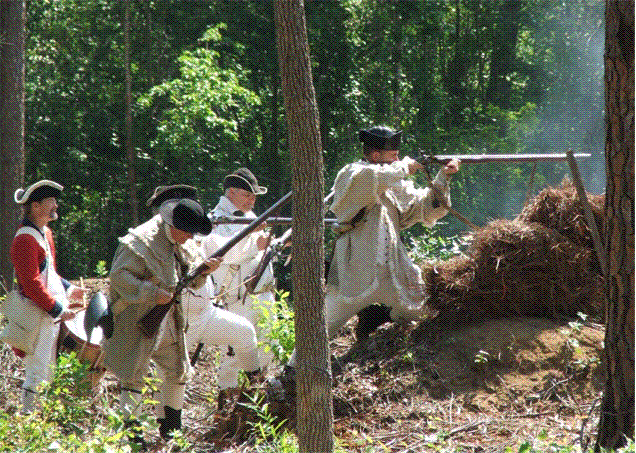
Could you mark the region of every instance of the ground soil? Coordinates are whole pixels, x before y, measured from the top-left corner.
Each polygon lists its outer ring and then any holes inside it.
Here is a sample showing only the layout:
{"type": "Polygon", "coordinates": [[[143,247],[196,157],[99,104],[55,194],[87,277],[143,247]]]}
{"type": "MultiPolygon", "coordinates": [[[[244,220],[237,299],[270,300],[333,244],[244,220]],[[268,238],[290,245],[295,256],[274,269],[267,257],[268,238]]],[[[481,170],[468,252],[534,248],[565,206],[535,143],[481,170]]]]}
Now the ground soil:
{"type": "MultiPolygon", "coordinates": [[[[522,442],[543,436],[560,445],[587,446],[595,430],[603,385],[601,361],[604,326],[591,322],[560,322],[537,318],[520,318],[489,320],[479,324],[457,328],[438,320],[407,326],[390,323],[383,325],[364,342],[355,342],[354,334],[356,321],[355,317],[332,343],[334,378],[334,429],[341,446],[348,452],[503,452],[508,446],[515,451],[522,442]]],[[[209,418],[200,415],[193,418],[192,423],[210,444],[199,451],[227,450],[238,451],[250,451],[238,419],[227,425],[225,417],[209,418]],[[217,429],[221,426],[233,428],[224,435],[217,429]]],[[[198,400],[193,399],[188,414],[201,413],[195,408],[210,389],[199,377],[190,388],[199,392],[198,400]]],[[[238,410],[244,421],[251,416],[238,410]]]]}
{"type": "MultiPolygon", "coordinates": [[[[517,317],[484,321],[479,324],[461,327],[440,317],[417,325],[384,324],[364,341],[356,342],[354,337],[356,318],[352,319],[331,344],[334,361],[334,429],[340,446],[350,452],[417,452],[436,451],[469,452],[503,452],[507,447],[516,448],[525,440],[534,439],[542,433],[549,439],[562,445],[587,445],[596,428],[603,380],[601,362],[604,333],[603,325],[591,321],[579,322],[517,317]]],[[[251,416],[238,408],[232,413],[219,413],[216,409],[215,365],[218,348],[204,348],[196,367],[196,373],[187,388],[183,417],[186,438],[193,444],[191,451],[202,452],[229,451],[246,452],[251,450],[248,420],[251,416]]],[[[0,379],[0,404],[9,412],[14,412],[17,404],[17,389],[23,377],[22,362],[4,345],[0,357],[4,370],[0,379]]],[[[99,382],[93,410],[99,414],[101,400],[117,408],[117,380],[108,371],[99,382]]],[[[147,434],[155,451],[167,451],[167,447],[154,432],[147,434]]],[[[99,280],[84,282],[95,290],[107,291],[106,282],[99,280]]],[[[267,382],[261,382],[261,392],[266,393],[267,382]]],[[[269,372],[275,376],[281,369],[269,372]]]]}
{"type": "MultiPolygon", "coordinates": [[[[389,451],[434,451],[443,447],[445,451],[498,452],[538,436],[540,432],[564,445],[585,444],[594,423],[602,385],[600,361],[604,332],[602,326],[590,323],[586,325],[556,323],[550,320],[533,318],[487,320],[481,324],[457,329],[450,325],[421,325],[413,329],[388,323],[363,344],[355,345],[344,354],[348,361],[334,391],[334,396],[339,412],[336,424],[336,434],[349,442],[350,451],[365,451],[355,448],[359,434],[390,447],[389,451]]],[[[349,346],[346,335],[336,341],[334,351],[345,351],[349,346]]]]}

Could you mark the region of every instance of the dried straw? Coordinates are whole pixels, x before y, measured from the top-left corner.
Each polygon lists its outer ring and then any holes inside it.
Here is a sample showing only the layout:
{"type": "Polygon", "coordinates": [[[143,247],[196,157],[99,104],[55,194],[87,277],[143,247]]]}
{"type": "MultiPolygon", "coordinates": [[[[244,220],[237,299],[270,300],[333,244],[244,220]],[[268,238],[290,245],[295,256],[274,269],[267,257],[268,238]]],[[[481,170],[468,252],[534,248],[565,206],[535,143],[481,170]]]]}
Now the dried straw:
{"type": "MultiPolygon", "coordinates": [[[[557,189],[549,187],[540,192],[521,212],[517,217],[517,220],[528,222],[538,222],[545,226],[556,230],[576,244],[592,249],[594,245],[591,233],[587,223],[583,207],[577,196],[576,188],[566,176],[557,189]]],[[[587,193],[587,197],[599,231],[603,232],[605,196],[587,193]]]]}
{"type": "MultiPolygon", "coordinates": [[[[604,282],[594,253],[592,239],[574,189],[567,181],[559,189],[549,188],[537,195],[515,220],[495,220],[474,233],[466,255],[423,266],[423,274],[431,294],[430,305],[442,313],[457,313],[456,319],[471,323],[486,319],[514,316],[532,316],[554,318],[575,317],[577,312],[596,313],[601,312],[604,295],[604,282]]],[[[591,197],[597,219],[602,220],[602,197],[591,197]]]]}

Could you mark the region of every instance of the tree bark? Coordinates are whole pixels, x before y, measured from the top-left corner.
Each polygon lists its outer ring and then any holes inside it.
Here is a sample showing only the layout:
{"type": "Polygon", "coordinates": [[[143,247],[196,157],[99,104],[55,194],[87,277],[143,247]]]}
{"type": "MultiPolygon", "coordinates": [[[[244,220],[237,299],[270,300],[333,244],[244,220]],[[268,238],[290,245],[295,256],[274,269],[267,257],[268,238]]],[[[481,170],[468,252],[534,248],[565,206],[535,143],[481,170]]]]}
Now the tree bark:
{"type": "Polygon", "coordinates": [[[606,381],[601,410],[599,429],[595,451],[600,452],[600,448],[615,449],[624,446],[627,438],[634,438],[634,241],[634,5],[634,0],[606,0],[606,9],[605,90],[606,94],[606,144],[605,148],[607,181],[605,214],[606,218],[606,248],[608,260],[606,329],[605,342],[605,361],[606,381]]]}
{"type": "Polygon", "coordinates": [[[125,72],[125,144],[127,156],[127,174],[129,190],[129,203],[131,207],[131,226],[137,226],[139,222],[137,188],[136,165],[136,155],[132,141],[132,108],[130,54],[130,0],[125,0],[124,22],[125,52],[124,60],[125,72]]]}
{"type": "Polygon", "coordinates": [[[324,251],[323,198],[324,188],[323,163],[319,127],[319,118],[312,79],[303,0],[276,0],[275,7],[278,58],[289,139],[293,191],[292,254],[294,258],[292,273],[294,301],[297,363],[297,433],[301,452],[333,452],[333,408],[331,396],[331,373],[329,347],[325,320],[324,251]]]}
{"type": "Polygon", "coordinates": [[[0,171],[2,175],[0,179],[0,216],[3,220],[0,232],[0,276],[9,290],[13,273],[9,250],[20,219],[21,211],[13,198],[15,190],[24,184],[24,168],[25,164],[24,147],[24,118],[25,114],[24,93],[25,66],[24,58],[26,13],[24,0],[0,1],[0,49],[1,54],[0,91],[1,106],[0,113],[0,154],[1,158],[0,171]]]}

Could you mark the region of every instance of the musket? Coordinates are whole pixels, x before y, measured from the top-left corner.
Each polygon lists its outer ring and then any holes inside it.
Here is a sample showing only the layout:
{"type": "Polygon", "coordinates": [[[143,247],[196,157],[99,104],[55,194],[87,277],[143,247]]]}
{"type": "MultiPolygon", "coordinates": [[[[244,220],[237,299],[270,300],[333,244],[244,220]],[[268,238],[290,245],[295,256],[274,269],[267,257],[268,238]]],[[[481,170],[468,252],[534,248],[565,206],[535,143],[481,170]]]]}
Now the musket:
{"type": "MultiPolygon", "coordinates": [[[[420,158],[419,162],[426,167],[428,164],[435,163],[445,165],[453,159],[458,159],[462,163],[470,164],[479,163],[501,163],[505,162],[516,163],[547,161],[564,161],[568,160],[568,155],[564,153],[541,154],[537,153],[529,154],[477,154],[455,155],[436,155],[420,149],[420,158]]],[[[469,226],[472,229],[476,229],[476,226],[455,209],[449,206],[444,201],[443,205],[454,215],[469,226]]],[[[426,171],[430,186],[435,191],[438,200],[443,201],[443,197],[439,188],[434,185],[431,181],[427,169],[426,171]]],[[[578,153],[573,155],[576,158],[588,158],[592,155],[585,153],[578,153]]]]}
{"type": "MultiPolygon", "coordinates": [[[[278,238],[269,244],[267,252],[263,256],[256,270],[245,282],[246,290],[244,293],[244,300],[248,293],[252,293],[257,285],[271,260],[275,256],[282,250],[291,239],[292,228],[290,228],[278,238]]],[[[251,219],[243,217],[227,217],[216,217],[211,219],[213,224],[243,224],[251,219]]],[[[289,218],[273,217],[268,217],[267,222],[271,224],[291,224],[293,219],[289,218]]],[[[204,345],[202,342],[199,342],[191,358],[190,362],[191,366],[195,365],[204,345]]],[[[325,204],[333,197],[334,193],[332,191],[324,200],[325,204]]],[[[279,206],[273,206],[266,212],[271,212],[279,206]]],[[[291,196],[290,191],[285,197],[291,196]]],[[[336,219],[324,219],[332,221],[336,219]]]]}
{"type": "MultiPolygon", "coordinates": [[[[291,240],[292,229],[289,228],[278,238],[271,243],[267,251],[263,256],[257,268],[251,277],[245,282],[246,290],[244,294],[244,300],[248,293],[253,293],[268,265],[272,259],[282,251],[282,250],[291,240]]],[[[324,218],[323,221],[326,225],[337,225],[337,219],[328,218],[324,218]]],[[[291,224],[293,219],[289,218],[277,218],[280,220],[279,224],[291,224]]],[[[333,197],[335,193],[331,192],[324,198],[323,203],[326,205],[333,197]]],[[[268,223],[277,223],[269,221],[273,218],[268,219],[268,223]]]]}
{"type": "MultiPolygon", "coordinates": [[[[566,153],[537,154],[476,154],[454,155],[434,155],[426,151],[420,150],[420,163],[424,164],[435,163],[444,165],[453,159],[458,159],[463,163],[469,164],[480,163],[505,162],[521,163],[522,162],[553,161],[567,161],[568,158],[566,153]]],[[[588,158],[592,155],[588,153],[575,153],[574,158],[588,158]]]]}
{"type": "MultiPolygon", "coordinates": [[[[206,264],[202,263],[193,271],[182,276],[176,286],[171,300],[168,304],[154,306],[148,313],[137,322],[137,325],[142,331],[146,337],[151,338],[157,331],[163,319],[169,310],[173,303],[179,303],[181,293],[194,279],[208,268],[206,264]]],[[[292,192],[290,191],[273,205],[259,216],[251,221],[249,225],[244,228],[234,236],[227,241],[224,245],[210,256],[206,261],[223,256],[233,247],[244,238],[251,233],[270,216],[273,212],[277,210],[291,198],[292,192]]]]}
{"type": "MultiPolygon", "coordinates": [[[[252,219],[244,217],[232,216],[219,216],[215,217],[210,218],[213,225],[228,224],[246,224],[250,223],[252,219]]],[[[266,220],[268,225],[291,225],[293,219],[290,217],[270,217],[266,220]]],[[[333,225],[337,224],[337,219],[333,218],[324,218],[323,221],[326,225],[333,225]]]]}

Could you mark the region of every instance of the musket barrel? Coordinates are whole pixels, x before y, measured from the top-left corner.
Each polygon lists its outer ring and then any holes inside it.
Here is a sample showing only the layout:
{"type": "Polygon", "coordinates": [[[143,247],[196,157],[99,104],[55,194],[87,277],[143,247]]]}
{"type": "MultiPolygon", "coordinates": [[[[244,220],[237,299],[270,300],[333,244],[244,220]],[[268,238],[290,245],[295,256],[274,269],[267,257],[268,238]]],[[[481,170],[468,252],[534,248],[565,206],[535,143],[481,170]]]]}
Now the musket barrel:
{"type": "MultiPolygon", "coordinates": [[[[453,159],[458,159],[463,163],[478,163],[501,162],[526,162],[549,161],[567,161],[567,153],[535,154],[477,154],[455,155],[436,155],[430,156],[423,152],[422,157],[423,162],[428,160],[442,163],[446,163],[453,159]]],[[[575,153],[574,158],[588,158],[592,155],[588,153],[575,153]]]]}
{"type": "Polygon", "coordinates": [[[247,218],[248,222],[248,226],[246,227],[234,236],[211,256],[211,258],[221,257],[235,245],[254,230],[262,223],[267,220],[270,215],[284,204],[291,198],[292,192],[290,191],[264,212],[256,218],[247,218]]]}
{"type": "MultiPolygon", "coordinates": [[[[215,217],[211,218],[212,223],[213,225],[224,224],[247,224],[251,223],[255,219],[243,217],[229,216],[225,216],[223,217],[215,217]]],[[[293,220],[291,217],[269,217],[264,221],[271,225],[284,225],[291,224],[293,220]]],[[[331,218],[325,218],[323,220],[325,224],[332,224],[337,223],[337,219],[331,218]]]]}

